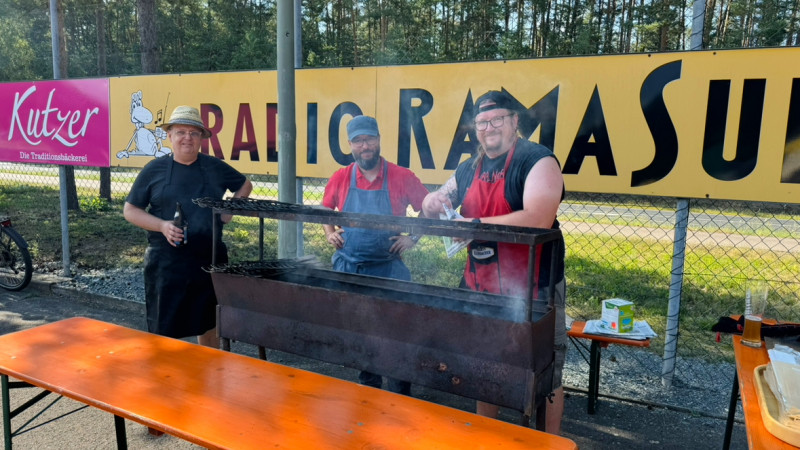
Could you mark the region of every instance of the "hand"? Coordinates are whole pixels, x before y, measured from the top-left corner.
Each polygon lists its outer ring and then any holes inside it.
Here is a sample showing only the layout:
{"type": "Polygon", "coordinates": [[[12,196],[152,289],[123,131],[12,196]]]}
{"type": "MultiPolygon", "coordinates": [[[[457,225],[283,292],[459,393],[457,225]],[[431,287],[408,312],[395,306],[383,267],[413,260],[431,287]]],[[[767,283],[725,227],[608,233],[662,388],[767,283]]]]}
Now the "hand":
{"type": "Polygon", "coordinates": [[[390,253],[395,253],[401,255],[407,250],[415,246],[416,241],[408,236],[400,235],[389,238],[394,242],[389,249],[390,253]]]}
{"type": "Polygon", "coordinates": [[[440,214],[444,213],[443,205],[446,204],[452,206],[448,197],[444,192],[436,191],[427,195],[423,201],[423,205],[422,209],[425,217],[432,218],[438,218],[440,214]]]}
{"type": "Polygon", "coordinates": [[[184,238],[183,230],[172,223],[172,221],[164,220],[161,227],[161,231],[171,246],[177,247],[176,242],[182,242],[184,238]]]}
{"type": "Polygon", "coordinates": [[[332,232],[326,234],[326,239],[328,243],[334,246],[337,250],[343,248],[344,242],[342,235],[344,230],[340,228],[332,232]]]}

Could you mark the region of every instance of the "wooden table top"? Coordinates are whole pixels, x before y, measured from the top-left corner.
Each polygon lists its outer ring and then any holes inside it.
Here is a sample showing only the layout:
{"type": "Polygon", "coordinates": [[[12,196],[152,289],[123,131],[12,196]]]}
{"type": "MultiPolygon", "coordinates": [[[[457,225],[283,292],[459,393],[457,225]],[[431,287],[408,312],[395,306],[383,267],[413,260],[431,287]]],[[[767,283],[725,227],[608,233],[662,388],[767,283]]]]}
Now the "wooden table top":
{"type": "Polygon", "coordinates": [[[584,329],[586,322],[582,321],[574,321],[571,326],[570,330],[568,330],[568,335],[572,337],[588,339],[594,340],[606,344],[619,344],[637,347],[650,347],[650,339],[639,340],[616,337],[611,335],[593,334],[584,333],[584,329]]]}
{"type": "Polygon", "coordinates": [[[318,374],[86,318],[72,318],[0,336],[0,372],[95,407],[209,448],[264,448],[270,446],[331,448],[476,448],[577,449],[575,443],[569,439],[413,398],[318,374]]]}
{"type": "Polygon", "coordinates": [[[748,441],[749,449],[797,449],[798,447],[793,446],[779,439],[770,433],[764,426],[756,391],[754,371],[756,367],[768,363],[769,359],[766,347],[756,348],[741,345],[741,336],[733,335],[733,343],[742,404],[748,441]]]}

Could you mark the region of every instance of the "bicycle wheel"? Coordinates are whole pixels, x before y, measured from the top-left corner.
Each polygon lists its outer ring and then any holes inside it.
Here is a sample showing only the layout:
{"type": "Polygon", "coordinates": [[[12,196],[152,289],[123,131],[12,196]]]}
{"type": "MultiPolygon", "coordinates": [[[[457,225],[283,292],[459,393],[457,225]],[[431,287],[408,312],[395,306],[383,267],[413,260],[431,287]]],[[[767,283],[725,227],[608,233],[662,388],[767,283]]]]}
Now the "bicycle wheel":
{"type": "Polygon", "coordinates": [[[0,287],[13,291],[17,291],[25,288],[31,280],[33,270],[32,261],[25,241],[13,228],[7,227],[0,227],[0,287]]]}

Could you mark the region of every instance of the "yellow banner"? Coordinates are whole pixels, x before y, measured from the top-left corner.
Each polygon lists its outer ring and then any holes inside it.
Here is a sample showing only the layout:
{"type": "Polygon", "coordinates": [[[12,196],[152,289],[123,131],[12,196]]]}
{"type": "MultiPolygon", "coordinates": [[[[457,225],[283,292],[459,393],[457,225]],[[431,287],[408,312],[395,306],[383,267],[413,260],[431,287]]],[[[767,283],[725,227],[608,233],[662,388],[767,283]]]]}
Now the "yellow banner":
{"type": "MultiPolygon", "coordinates": [[[[357,113],[376,116],[380,127],[382,156],[411,169],[426,183],[441,184],[451,175],[456,165],[475,149],[476,139],[470,126],[473,100],[486,91],[505,89],[521,103],[520,134],[553,149],[562,165],[568,191],[711,198],[797,203],[800,198],[800,48],[763,49],[601,56],[430,65],[296,70],[296,144],[297,176],[326,178],[351,160],[345,132],[346,122],[357,113]]],[[[111,78],[110,83],[111,115],[111,165],[141,167],[155,156],[169,153],[169,141],[156,127],[166,121],[175,105],[195,105],[214,136],[203,142],[203,151],[227,161],[242,172],[256,174],[278,173],[277,72],[270,71],[111,78]]]]}

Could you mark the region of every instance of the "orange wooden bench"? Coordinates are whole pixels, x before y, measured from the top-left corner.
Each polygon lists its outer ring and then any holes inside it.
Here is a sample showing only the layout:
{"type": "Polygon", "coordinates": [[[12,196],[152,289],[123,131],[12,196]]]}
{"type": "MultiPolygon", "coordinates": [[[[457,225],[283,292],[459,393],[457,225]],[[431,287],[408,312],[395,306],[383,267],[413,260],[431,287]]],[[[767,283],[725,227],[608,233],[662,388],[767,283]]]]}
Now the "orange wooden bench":
{"type": "Polygon", "coordinates": [[[650,339],[640,340],[634,340],[605,335],[591,334],[584,333],[585,322],[581,321],[574,321],[567,333],[577,348],[577,344],[574,339],[577,338],[590,340],[590,357],[589,361],[590,369],[589,375],[588,404],[587,410],[588,414],[594,414],[596,410],[596,406],[599,393],[599,379],[601,355],[601,348],[607,348],[610,344],[625,345],[636,347],[650,347],[650,339]]]}
{"type": "Polygon", "coordinates": [[[474,448],[479,447],[576,449],[575,443],[568,439],[432,403],[289,367],[86,318],[74,318],[0,336],[0,359],[6,448],[11,448],[11,432],[9,376],[114,414],[118,448],[127,448],[124,418],[208,448],[390,448],[474,448]]]}

